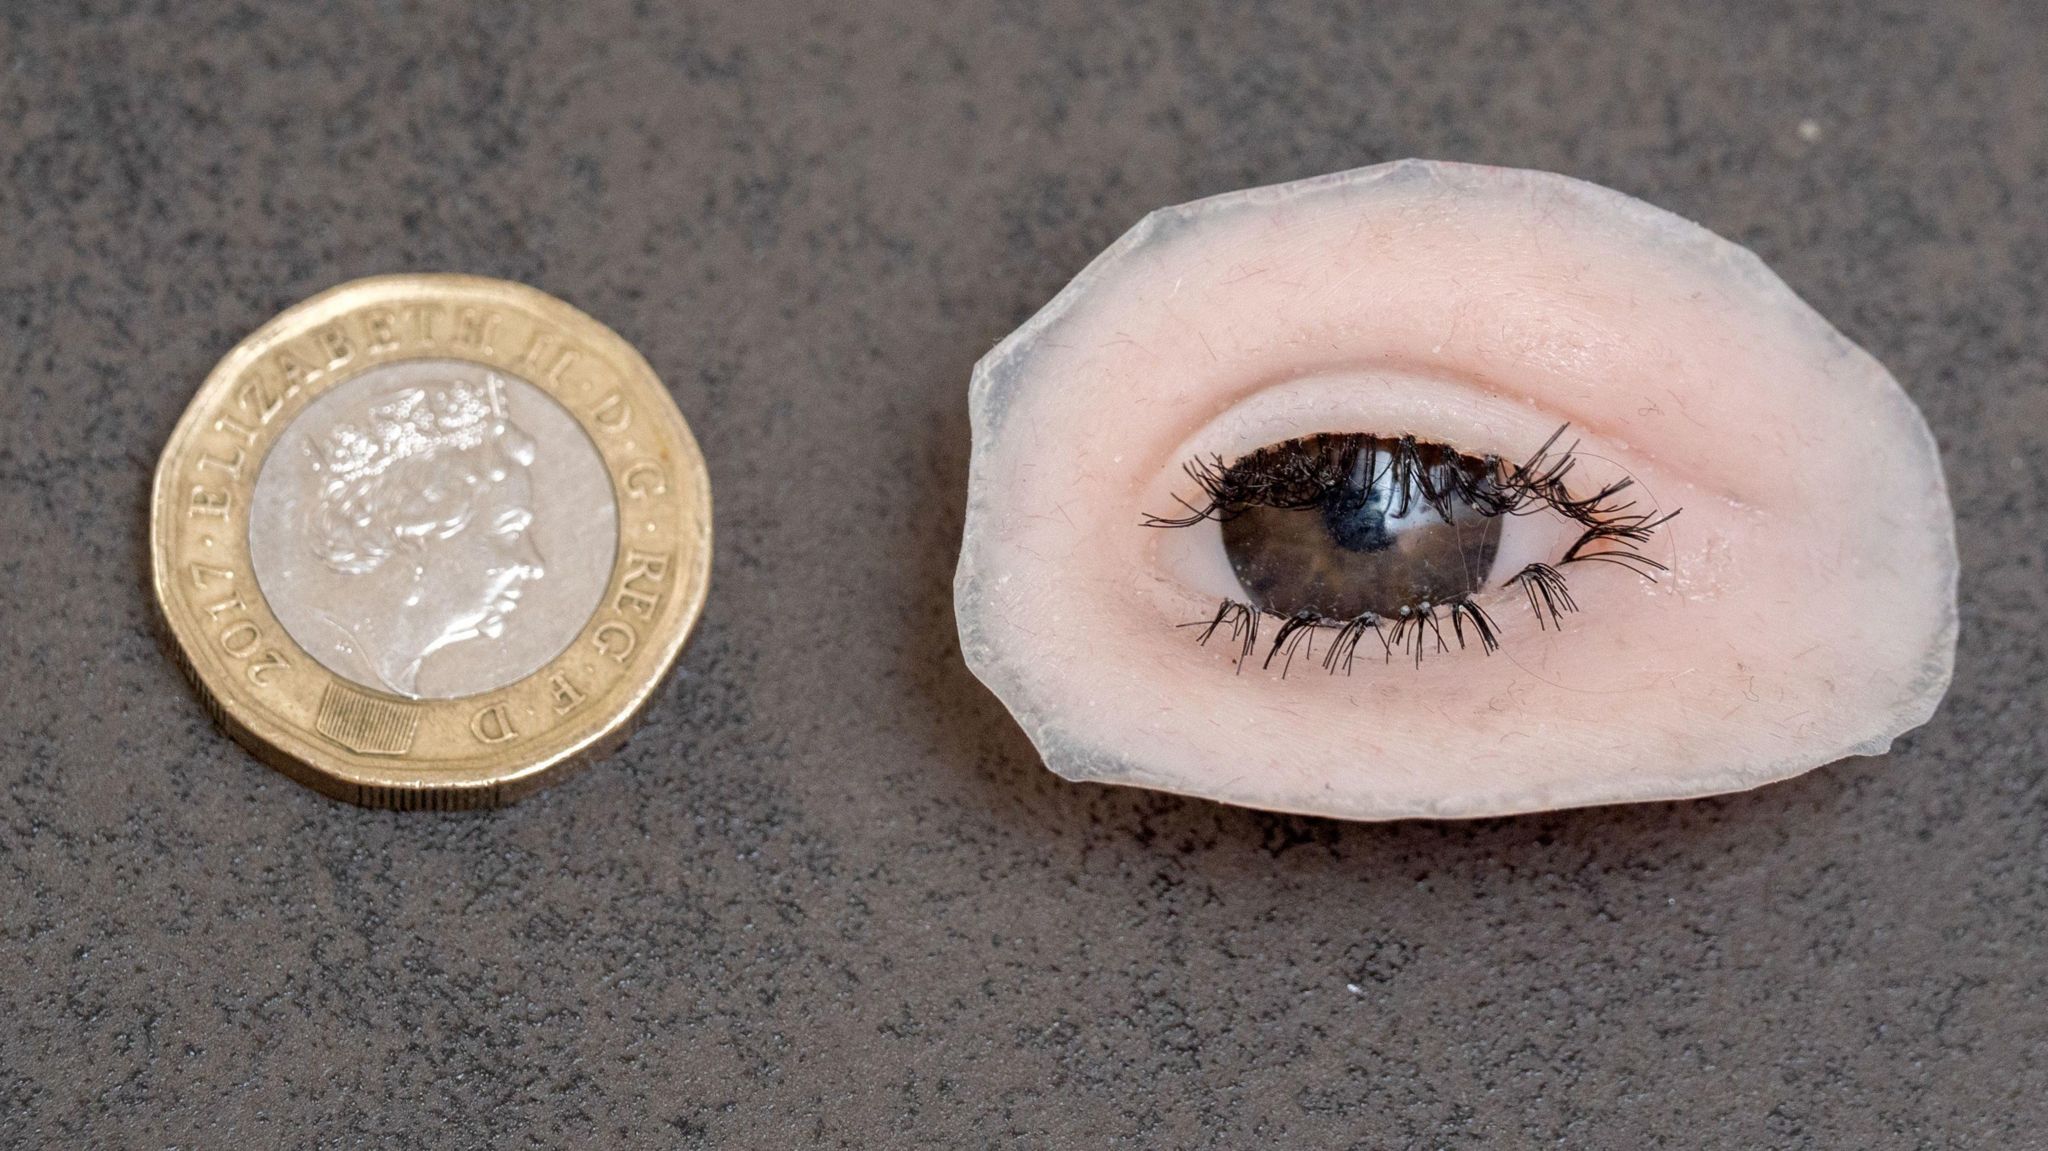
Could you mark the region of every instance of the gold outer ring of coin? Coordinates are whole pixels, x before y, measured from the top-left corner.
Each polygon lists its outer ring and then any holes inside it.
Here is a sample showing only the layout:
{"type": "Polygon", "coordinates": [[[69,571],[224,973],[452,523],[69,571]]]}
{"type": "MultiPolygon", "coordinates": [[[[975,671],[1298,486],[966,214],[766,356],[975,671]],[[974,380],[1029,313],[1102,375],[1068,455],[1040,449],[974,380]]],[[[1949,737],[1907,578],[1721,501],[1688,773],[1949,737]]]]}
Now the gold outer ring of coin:
{"type": "Polygon", "coordinates": [[[572,306],[524,285],[470,275],[383,275],[342,284],[287,310],[239,344],[212,370],[173,432],[155,472],[151,510],[153,587],[176,654],[221,725],[262,759],[297,780],[337,798],[381,808],[448,810],[506,804],[615,747],[683,650],[707,597],[712,551],[711,496],[703,457],[687,424],[648,363],[619,336],[572,306]],[[555,398],[589,434],[611,480],[621,538],[599,608],[561,654],[515,684],[462,699],[417,699],[371,690],[331,672],[294,642],[262,595],[251,561],[249,521],[256,481],[268,450],[311,401],[373,367],[419,359],[461,359],[522,378],[555,398]]]}

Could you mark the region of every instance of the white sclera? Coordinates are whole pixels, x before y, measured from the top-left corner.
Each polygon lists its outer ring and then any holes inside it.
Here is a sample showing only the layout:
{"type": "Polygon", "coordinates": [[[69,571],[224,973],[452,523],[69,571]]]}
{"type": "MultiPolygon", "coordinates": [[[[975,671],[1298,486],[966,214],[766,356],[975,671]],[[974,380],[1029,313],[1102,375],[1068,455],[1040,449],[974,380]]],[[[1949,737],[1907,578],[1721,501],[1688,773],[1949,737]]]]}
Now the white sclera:
{"type": "Polygon", "coordinates": [[[1878,363],[1839,334],[1748,252],[1676,216],[1608,189],[1548,173],[1409,161],[1209,199],[1151,214],[976,366],[971,396],[975,449],[955,601],[967,663],[1009,706],[1051,768],[1070,778],[1147,786],[1264,808],[1364,819],[1474,816],[1728,792],[1784,778],[1846,755],[1877,753],[1932,714],[1951,677],[1956,626],[1954,525],[1933,439],[1911,401],[1878,363]],[[1566,421],[1582,444],[1577,484],[1633,475],[1646,502],[1682,512],[1649,549],[1672,570],[1655,585],[1597,563],[1567,569],[1581,612],[1550,631],[1504,596],[1487,605],[1503,625],[1501,653],[1456,652],[1413,666],[1362,661],[1350,676],[1234,668],[1233,652],[1196,646],[1184,623],[1210,616],[1227,575],[1212,526],[1168,532],[1139,525],[1191,492],[1180,465],[1320,432],[1410,434],[1467,452],[1520,458],[1566,421]]]}

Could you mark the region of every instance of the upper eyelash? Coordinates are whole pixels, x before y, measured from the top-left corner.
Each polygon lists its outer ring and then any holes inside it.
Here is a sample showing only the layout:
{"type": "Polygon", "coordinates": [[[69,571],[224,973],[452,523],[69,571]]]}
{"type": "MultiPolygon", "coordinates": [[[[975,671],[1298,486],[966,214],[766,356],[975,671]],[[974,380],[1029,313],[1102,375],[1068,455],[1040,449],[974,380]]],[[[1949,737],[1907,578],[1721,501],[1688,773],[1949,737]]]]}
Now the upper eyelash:
{"type": "Polygon", "coordinates": [[[1490,454],[1465,467],[1468,458],[1410,436],[1384,437],[1366,434],[1318,434],[1259,449],[1228,464],[1220,454],[1191,460],[1182,469],[1208,498],[1199,506],[1174,496],[1188,514],[1176,517],[1145,516],[1145,527],[1187,527],[1206,520],[1223,520],[1250,507],[1303,508],[1317,506],[1329,492],[1347,481],[1360,454],[1385,453],[1389,460],[1373,481],[1391,472],[1392,485],[1404,502],[1392,514],[1406,515],[1412,492],[1448,522],[1452,517],[1453,494],[1485,515],[1524,514],[1541,504],[1591,528],[1629,519],[1642,520],[1645,533],[1677,514],[1676,510],[1649,523],[1645,516],[1630,516],[1635,501],[1618,499],[1635,481],[1625,476],[1584,497],[1573,497],[1563,482],[1577,463],[1578,440],[1560,452],[1554,449],[1570,426],[1562,425],[1520,465],[1490,454]]]}
{"type": "MultiPolygon", "coordinates": [[[[1624,476],[1583,497],[1572,495],[1564,482],[1577,462],[1578,440],[1558,452],[1567,423],[1518,465],[1493,454],[1476,460],[1408,436],[1321,434],[1262,448],[1227,465],[1219,454],[1189,461],[1183,469],[1207,498],[1200,506],[1176,495],[1186,514],[1177,517],[1145,516],[1143,526],[1174,528],[1227,519],[1252,507],[1312,508],[1348,479],[1361,453],[1386,453],[1385,470],[1369,478],[1375,483],[1388,472],[1401,501],[1392,513],[1404,516],[1418,497],[1448,523],[1453,517],[1453,495],[1486,516],[1529,514],[1547,507],[1585,529],[1555,564],[1532,562],[1504,583],[1521,588],[1540,627],[1561,627],[1563,616],[1578,611],[1560,567],[1581,562],[1611,562],[1653,582],[1668,566],[1642,553],[1641,545],[1682,510],[1637,512],[1634,499],[1622,496],[1636,481],[1624,476]]],[[[1305,612],[1285,617],[1233,599],[1223,599],[1214,618],[1185,625],[1204,628],[1197,641],[1204,644],[1226,626],[1239,646],[1238,668],[1255,650],[1263,617],[1281,623],[1262,663],[1267,668],[1284,653],[1283,675],[1304,639],[1313,654],[1313,629],[1334,627],[1338,633],[1321,662],[1327,672],[1350,671],[1357,647],[1368,631],[1380,640],[1388,661],[1397,647],[1419,664],[1428,650],[1449,651],[1439,611],[1448,611],[1452,637],[1462,650],[1468,625],[1486,654],[1498,649],[1498,627],[1482,607],[1468,596],[1443,604],[1423,604],[1394,618],[1368,613],[1346,621],[1305,612]]]]}

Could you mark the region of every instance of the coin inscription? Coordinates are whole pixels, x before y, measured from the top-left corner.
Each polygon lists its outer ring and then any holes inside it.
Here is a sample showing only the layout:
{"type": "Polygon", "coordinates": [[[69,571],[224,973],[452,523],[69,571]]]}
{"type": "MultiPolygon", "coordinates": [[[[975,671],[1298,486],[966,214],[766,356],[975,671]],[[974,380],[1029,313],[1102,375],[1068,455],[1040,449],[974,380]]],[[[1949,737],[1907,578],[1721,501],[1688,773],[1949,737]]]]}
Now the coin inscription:
{"type": "Polygon", "coordinates": [[[294,418],[270,452],[256,484],[250,522],[251,555],[258,584],[290,636],[325,667],[361,685],[415,698],[451,698],[489,691],[524,678],[566,648],[601,601],[617,545],[617,509],[609,476],[589,436],[558,403],[522,379],[458,360],[413,360],[376,367],[329,391],[294,418]]]}
{"type": "Polygon", "coordinates": [[[617,741],[683,648],[708,591],[711,533],[708,476],[689,428],[646,362],[608,329],[557,300],[519,285],[468,276],[382,276],[341,286],[289,310],[236,347],[209,376],[167,444],[155,477],[151,522],[155,594],[179,656],[224,727],[267,760],[302,781],[356,803],[444,809],[508,801],[617,741]]]}

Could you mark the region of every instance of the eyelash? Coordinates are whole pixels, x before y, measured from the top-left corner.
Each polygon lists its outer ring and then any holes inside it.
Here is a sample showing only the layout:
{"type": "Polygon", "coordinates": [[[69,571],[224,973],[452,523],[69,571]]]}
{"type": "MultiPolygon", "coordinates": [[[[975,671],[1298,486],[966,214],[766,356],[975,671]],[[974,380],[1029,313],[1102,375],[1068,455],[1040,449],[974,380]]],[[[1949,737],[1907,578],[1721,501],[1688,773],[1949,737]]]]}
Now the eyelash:
{"type": "MultiPolygon", "coordinates": [[[[1558,451],[1569,424],[1560,426],[1526,461],[1514,465],[1495,455],[1476,460],[1408,436],[1391,438],[1362,434],[1322,434],[1271,445],[1227,465],[1220,455],[1188,461],[1182,468],[1207,499],[1199,505],[1175,496],[1187,513],[1177,517],[1145,516],[1144,527],[1186,528],[1208,521],[1221,522],[1251,508],[1315,509],[1345,482],[1361,453],[1384,453],[1388,463],[1370,478],[1376,482],[1391,471],[1392,489],[1401,495],[1395,515],[1405,515],[1417,497],[1449,523],[1454,495],[1488,518],[1552,510],[1584,528],[1557,563],[1530,563],[1502,584],[1521,588],[1540,628],[1561,627],[1563,616],[1578,611],[1560,567],[1585,562],[1611,562],[1653,582],[1667,568],[1641,551],[1655,531],[1680,513],[1635,512],[1635,501],[1622,496],[1635,482],[1626,476],[1585,497],[1572,497],[1564,482],[1576,463],[1577,441],[1558,451]]],[[[1265,618],[1280,624],[1261,666],[1267,668],[1284,654],[1283,677],[1305,640],[1313,659],[1314,633],[1323,628],[1337,631],[1320,662],[1328,673],[1351,672],[1357,649],[1368,633],[1379,640],[1388,663],[1397,649],[1419,666],[1425,654],[1449,652],[1444,623],[1461,651],[1468,626],[1485,655],[1499,648],[1498,627],[1480,604],[1467,595],[1453,602],[1403,607],[1395,618],[1368,613],[1352,619],[1333,619],[1308,610],[1286,617],[1235,599],[1223,598],[1213,619],[1180,625],[1203,628],[1196,642],[1204,644],[1225,628],[1238,647],[1237,669],[1254,654],[1265,618]]]]}

